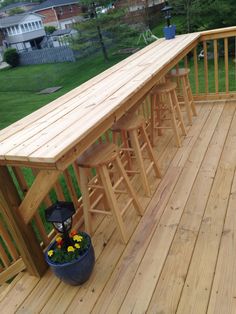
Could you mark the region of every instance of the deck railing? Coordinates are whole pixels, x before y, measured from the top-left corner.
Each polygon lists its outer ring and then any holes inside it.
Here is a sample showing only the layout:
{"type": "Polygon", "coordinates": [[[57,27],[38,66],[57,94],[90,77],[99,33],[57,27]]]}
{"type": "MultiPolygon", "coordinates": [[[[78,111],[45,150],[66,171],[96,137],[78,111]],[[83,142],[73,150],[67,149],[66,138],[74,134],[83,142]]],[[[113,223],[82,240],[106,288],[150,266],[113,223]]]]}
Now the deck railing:
{"type": "MultiPolygon", "coordinates": [[[[45,221],[44,214],[44,209],[57,200],[71,200],[77,210],[74,222],[77,227],[83,223],[82,201],[79,188],[79,174],[76,162],[73,162],[59,177],[51,175],[50,170],[39,173],[40,169],[13,165],[15,166],[8,165],[8,170],[4,167],[0,165],[0,232],[1,236],[0,241],[0,284],[8,280],[26,267],[32,274],[40,275],[45,271],[46,267],[44,263],[43,251],[54,237],[55,233],[45,221]],[[25,204],[23,209],[21,203],[30,187],[37,183],[36,176],[47,176],[53,182],[48,182],[49,186],[40,187],[45,190],[45,196],[43,202],[39,201],[36,195],[31,195],[31,199],[34,198],[34,205],[37,210],[33,210],[25,204]]],[[[207,100],[228,99],[236,97],[236,59],[235,55],[236,51],[235,47],[236,43],[236,27],[203,32],[198,40],[186,49],[180,52],[176,59],[170,61],[166,67],[161,70],[159,80],[172,68],[184,66],[191,68],[191,73],[190,80],[194,94],[195,100],[207,100]]],[[[99,191],[91,191],[91,198],[94,200],[103,197],[98,195],[99,191]]],[[[110,140],[109,135],[105,134],[101,140],[106,141],[110,140]]]]}

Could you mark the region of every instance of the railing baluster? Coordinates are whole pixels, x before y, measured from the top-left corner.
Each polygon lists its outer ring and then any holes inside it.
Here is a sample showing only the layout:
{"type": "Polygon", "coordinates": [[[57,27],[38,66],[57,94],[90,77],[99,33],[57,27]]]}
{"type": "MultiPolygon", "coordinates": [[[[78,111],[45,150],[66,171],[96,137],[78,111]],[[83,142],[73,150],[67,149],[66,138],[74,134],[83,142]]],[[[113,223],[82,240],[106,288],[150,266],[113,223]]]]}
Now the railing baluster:
{"type": "Polygon", "coordinates": [[[218,93],[219,91],[219,87],[218,70],[218,43],[216,38],[214,41],[214,69],[215,85],[215,92],[218,93]]]}
{"type": "Polygon", "coordinates": [[[225,65],[225,89],[226,93],[229,93],[229,71],[228,54],[228,38],[224,38],[224,49],[225,65]]]}
{"type": "Polygon", "coordinates": [[[199,85],[198,70],[198,64],[197,51],[197,47],[195,47],[193,52],[194,54],[194,67],[195,83],[195,92],[197,96],[199,93],[199,85]]]}
{"type": "Polygon", "coordinates": [[[184,67],[187,68],[188,68],[188,59],[187,54],[184,58],[184,67]]]}
{"type": "Polygon", "coordinates": [[[207,95],[209,91],[208,76],[208,62],[207,47],[207,42],[205,41],[203,42],[204,58],[204,71],[205,87],[205,92],[207,95]]]}

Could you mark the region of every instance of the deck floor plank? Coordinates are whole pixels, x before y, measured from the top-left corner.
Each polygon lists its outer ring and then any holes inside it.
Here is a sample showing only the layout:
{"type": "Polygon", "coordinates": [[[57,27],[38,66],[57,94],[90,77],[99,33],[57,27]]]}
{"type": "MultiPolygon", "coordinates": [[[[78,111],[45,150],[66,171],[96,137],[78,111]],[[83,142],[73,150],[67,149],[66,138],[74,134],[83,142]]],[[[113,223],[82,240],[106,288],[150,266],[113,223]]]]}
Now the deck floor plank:
{"type": "Polygon", "coordinates": [[[236,115],[234,115],[227,139],[222,153],[221,158],[213,184],[204,215],[202,221],[195,248],[190,264],[188,273],[180,300],[178,307],[177,313],[181,314],[198,313],[205,313],[207,309],[216,264],[217,260],[219,247],[226,213],[234,175],[236,159],[236,115]]]}
{"type": "Polygon", "coordinates": [[[214,106],[214,107],[195,144],[192,150],[171,196],[159,223],[146,251],[138,270],[119,312],[124,313],[134,312],[135,313],[144,313],[147,309],[164,263],[174,236],[193,185],[199,170],[206,151],[224,107],[224,104],[214,106]],[[139,290],[141,286],[143,289],[139,290]]]}
{"type": "Polygon", "coordinates": [[[228,131],[235,109],[235,105],[227,105],[220,119],[213,136],[194,184],[179,224],[178,229],[170,249],[157,285],[154,292],[147,313],[153,313],[158,312],[171,314],[176,312],[179,300],[186,276],[200,226],[209,195],[222,151],[228,131]]]}
{"type": "Polygon", "coordinates": [[[236,201],[236,176],[234,176],[234,180],[231,192],[228,209],[225,222],[224,227],[222,234],[221,244],[217,266],[212,290],[208,310],[209,314],[213,313],[217,314],[226,313],[235,313],[236,305],[236,244],[235,240],[236,224],[236,217],[235,213],[236,201]]]}

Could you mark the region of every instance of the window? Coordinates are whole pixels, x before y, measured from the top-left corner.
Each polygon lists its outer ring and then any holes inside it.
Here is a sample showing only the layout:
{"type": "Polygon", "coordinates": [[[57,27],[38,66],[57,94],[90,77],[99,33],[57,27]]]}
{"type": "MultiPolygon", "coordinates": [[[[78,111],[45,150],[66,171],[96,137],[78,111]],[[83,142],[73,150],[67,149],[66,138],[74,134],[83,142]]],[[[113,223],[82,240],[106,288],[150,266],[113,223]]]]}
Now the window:
{"type": "Polygon", "coordinates": [[[32,27],[34,31],[36,28],[35,22],[32,22],[32,27]]]}
{"type": "Polygon", "coordinates": [[[28,24],[24,24],[25,30],[26,32],[30,30],[29,29],[28,24]]]}
{"type": "Polygon", "coordinates": [[[74,6],[70,5],[70,12],[73,12],[73,7],[74,6]]]}
{"type": "Polygon", "coordinates": [[[44,27],[43,26],[41,21],[39,21],[40,28],[44,27]]]}
{"type": "Polygon", "coordinates": [[[9,36],[12,35],[12,32],[10,27],[7,28],[7,33],[9,36]]]}
{"type": "Polygon", "coordinates": [[[17,35],[18,33],[19,35],[20,31],[19,26],[17,24],[15,27],[17,35]]]}
{"type": "Polygon", "coordinates": [[[28,23],[29,29],[31,32],[32,28],[32,24],[30,23],[28,23]]]}
{"type": "Polygon", "coordinates": [[[63,15],[63,11],[62,7],[59,7],[59,14],[62,15],[63,15]]]}
{"type": "Polygon", "coordinates": [[[24,25],[20,25],[22,33],[23,32],[25,32],[25,30],[24,25]]]}

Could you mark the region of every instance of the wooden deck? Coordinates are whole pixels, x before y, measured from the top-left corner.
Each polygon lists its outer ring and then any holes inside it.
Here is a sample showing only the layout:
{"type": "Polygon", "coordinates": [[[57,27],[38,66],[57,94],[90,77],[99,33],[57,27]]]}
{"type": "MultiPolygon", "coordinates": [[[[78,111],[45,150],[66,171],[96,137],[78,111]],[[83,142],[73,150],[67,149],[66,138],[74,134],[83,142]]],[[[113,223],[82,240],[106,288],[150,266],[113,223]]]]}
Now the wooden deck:
{"type": "Polygon", "coordinates": [[[145,214],[141,220],[132,210],[127,214],[126,221],[129,228],[130,240],[127,246],[121,243],[118,233],[109,219],[97,222],[98,227],[93,238],[97,260],[93,274],[89,281],[80,287],[73,287],[63,284],[48,271],[41,280],[26,273],[19,274],[10,285],[1,290],[0,301],[0,313],[92,313],[155,313],[164,314],[217,313],[221,314],[236,313],[236,218],[235,214],[236,200],[236,179],[235,175],[236,157],[236,102],[223,102],[198,104],[198,115],[183,142],[183,148],[176,149],[171,131],[158,139],[156,149],[164,175],[162,181],[152,180],[152,189],[154,193],[151,200],[144,197],[142,191],[139,192],[143,206],[147,207],[145,214]]]}

